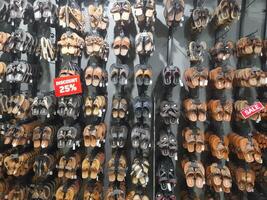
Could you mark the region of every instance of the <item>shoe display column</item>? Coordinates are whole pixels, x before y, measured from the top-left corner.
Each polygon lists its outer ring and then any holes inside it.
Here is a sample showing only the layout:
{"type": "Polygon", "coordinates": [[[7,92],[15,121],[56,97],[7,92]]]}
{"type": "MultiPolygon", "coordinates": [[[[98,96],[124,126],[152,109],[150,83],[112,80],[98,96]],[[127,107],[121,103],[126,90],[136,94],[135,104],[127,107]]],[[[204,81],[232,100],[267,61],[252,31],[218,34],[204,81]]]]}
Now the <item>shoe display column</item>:
{"type": "Polygon", "coordinates": [[[165,60],[166,64],[163,68],[159,77],[160,81],[158,81],[153,93],[156,107],[155,110],[156,114],[155,121],[155,142],[156,148],[155,152],[156,158],[155,157],[156,162],[154,167],[155,171],[155,181],[156,185],[155,190],[155,199],[174,199],[179,198],[179,189],[177,186],[178,177],[177,179],[178,157],[178,144],[177,139],[178,125],[180,122],[180,104],[179,106],[181,90],[183,84],[180,78],[180,68],[174,62],[176,54],[174,49],[175,41],[174,36],[176,31],[182,27],[183,27],[185,4],[183,0],[180,1],[165,1],[164,6],[164,16],[168,29],[168,35],[166,39],[167,54],[165,60]]]}
{"type": "Polygon", "coordinates": [[[137,96],[132,100],[134,117],[134,124],[131,133],[131,146],[134,153],[131,160],[131,180],[133,185],[134,185],[131,191],[128,195],[129,200],[138,198],[143,199],[152,199],[153,189],[149,187],[153,182],[153,175],[154,171],[152,163],[153,163],[153,150],[151,144],[153,140],[153,121],[153,101],[151,95],[152,76],[153,68],[148,63],[155,49],[154,42],[154,26],[156,15],[156,2],[153,0],[148,1],[136,1],[133,7],[134,14],[137,26],[137,33],[135,37],[135,52],[137,56],[139,64],[134,67],[134,75],[135,85],[137,88],[137,96]]]}
{"type": "MultiPolygon", "coordinates": [[[[82,137],[82,130],[84,126],[83,117],[81,106],[83,102],[83,98],[82,94],[68,95],[69,94],[59,95],[56,89],[57,100],[58,104],[57,109],[57,113],[61,120],[57,119],[57,123],[61,121],[59,130],[57,132],[57,148],[60,153],[60,157],[57,165],[58,173],[57,175],[61,182],[60,186],[57,189],[55,195],[56,199],[61,199],[68,195],[71,198],[77,198],[81,195],[80,193],[82,186],[82,181],[81,172],[83,155],[86,153],[84,147],[82,137]]],[[[56,76],[64,82],[64,78],[77,77],[79,83],[83,81],[82,73],[81,58],[83,55],[82,51],[84,47],[85,43],[83,38],[85,23],[81,8],[81,4],[71,0],[59,2],[59,21],[58,34],[60,34],[59,40],[57,44],[60,52],[57,64],[56,76]]],[[[69,89],[65,87],[61,87],[60,92],[68,91],[69,89]]],[[[85,89],[82,83],[82,92],[85,89]]],[[[77,86],[73,85],[73,89],[77,86]]]]}
{"type": "Polygon", "coordinates": [[[131,36],[132,32],[130,27],[134,27],[133,17],[130,2],[126,0],[116,1],[110,2],[110,13],[113,19],[114,25],[112,30],[114,31],[114,37],[112,44],[113,51],[112,53],[115,57],[115,63],[111,64],[109,72],[111,81],[114,85],[114,92],[112,93],[112,97],[109,135],[109,139],[111,150],[111,154],[107,164],[108,184],[108,189],[106,193],[106,199],[126,199],[127,193],[131,185],[129,171],[131,157],[130,140],[129,140],[133,117],[130,100],[131,100],[132,80],[130,77],[133,65],[132,63],[131,50],[132,45],[131,40],[131,36]]]}
{"type": "Polygon", "coordinates": [[[108,122],[106,122],[108,106],[108,93],[107,89],[108,85],[108,73],[106,69],[110,51],[108,42],[107,41],[107,32],[109,27],[109,23],[107,6],[101,2],[94,1],[92,2],[82,2],[82,9],[86,24],[85,29],[86,34],[85,39],[85,54],[82,58],[81,62],[83,63],[84,70],[83,77],[85,81],[85,90],[83,93],[83,103],[84,101],[83,112],[85,126],[83,130],[83,140],[86,154],[82,162],[82,172],[83,186],[82,199],[89,199],[91,198],[100,199],[104,198],[105,184],[105,177],[107,174],[105,171],[105,166],[107,162],[107,156],[106,152],[110,150],[107,146],[106,138],[108,138],[108,122]]]}

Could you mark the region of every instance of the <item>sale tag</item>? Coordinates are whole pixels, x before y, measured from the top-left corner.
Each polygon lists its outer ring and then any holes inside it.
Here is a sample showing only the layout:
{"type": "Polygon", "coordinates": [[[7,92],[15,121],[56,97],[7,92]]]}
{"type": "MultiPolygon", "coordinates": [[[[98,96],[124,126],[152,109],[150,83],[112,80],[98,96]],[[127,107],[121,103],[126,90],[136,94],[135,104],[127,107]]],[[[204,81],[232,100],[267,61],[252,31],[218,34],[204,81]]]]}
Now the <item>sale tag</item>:
{"type": "Polygon", "coordinates": [[[261,102],[257,102],[252,105],[243,109],[240,111],[243,117],[246,119],[259,112],[264,109],[264,107],[261,102]]]}
{"type": "Polygon", "coordinates": [[[56,97],[67,96],[71,95],[76,94],[82,93],[82,88],[81,84],[80,77],[79,75],[75,75],[73,76],[69,76],[57,78],[54,79],[54,85],[55,93],[56,97]]]}

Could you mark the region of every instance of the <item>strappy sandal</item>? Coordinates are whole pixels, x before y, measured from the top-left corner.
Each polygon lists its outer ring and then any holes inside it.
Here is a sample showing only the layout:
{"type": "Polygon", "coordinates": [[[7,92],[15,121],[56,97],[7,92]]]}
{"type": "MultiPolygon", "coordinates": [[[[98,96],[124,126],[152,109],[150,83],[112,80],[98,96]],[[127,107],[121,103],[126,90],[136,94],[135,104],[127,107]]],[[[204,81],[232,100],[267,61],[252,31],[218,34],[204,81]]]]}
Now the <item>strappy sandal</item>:
{"type": "Polygon", "coordinates": [[[143,150],[145,150],[149,148],[151,144],[150,143],[150,130],[148,126],[149,125],[144,125],[143,130],[140,136],[140,142],[139,147],[143,150]]]}
{"type": "Polygon", "coordinates": [[[119,103],[119,107],[118,108],[119,112],[118,114],[120,119],[121,119],[125,118],[128,112],[128,103],[126,99],[122,98],[121,98],[119,103]]]}
{"type": "Polygon", "coordinates": [[[172,72],[170,68],[171,67],[166,66],[163,70],[162,74],[163,72],[163,76],[164,84],[167,85],[171,85],[172,81],[172,72]]]}
{"type": "Polygon", "coordinates": [[[119,36],[118,36],[114,39],[113,44],[114,45],[112,45],[114,50],[114,54],[117,56],[120,55],[121,48],[122,42],[122,38],[119,36]]]}
{"type": "Polygon", "coordinates": [[[120,69],[118,68],[116,68],[116,64],[112,64],[111,67],[111,71],[110,69],[111,73],[111,80],[115,85],[119,83],[120,71],[120,69]]]}
{"type": "Polygon", "coordinates": [[[92,179],[96,179],[98,175],[102,169],[104,161],[105,161],[105,157],[104,153],[100,152],[95,156],[95,157],[92,162],[91,167],[91,171],[90,178],[92,179]]]}
{"type": "Polygon", "coordinates": [[[127,37],[123,37],[121,41],[121,44],[120,49],[121,47],[120,51],[120,55],[125,56],[127,55],[130,48],[130,39],[127,37]]]}
{"type": "Polygon", "coordinates": [[[197,121],[198,117],[196,111],[197,113],[197,106],[195,105],[194,104],[192,100],[188,99],[186,100],[185,100],[183,104],[184,104],[184,106],[186,113],[187,118],[191,121],[197,121]]]}
{"type": "Polygon", "coordinates": [[[123,148],[124,147],[127,140],[128,130],[129,129],[125,126],[121,126],[120,125],[119,130],[117,137],[117,145],[119,148],[123,148]]]}
{"type": "Polygon", "coordinates": [[[126,0],[126,1],[123,2],[121,6],[121,12],[120,10],[121,14],[121,20],[124,21],[128,22],[130,19],[131,10],[131,6],[130,2],[126,0]]]}
{"type": "Polygon", "coordinates": [[[119,84],[122,85],[127,85],[128,81],[129,73],[129,67],[126,65],[122,65],[120,70],[119,77],[119,84]]]}
{"type": "Polygon", "coordinates": [[[115,97],[114,97],[112,101],[112,117],[115,118],[119,118],[119,111],[120,99],[115,97]]]}
{"type": "Polygon", "coordinates": [[[126,169],[127,165],[125,156],[121,155],[118,160],[117,173],[118,173],[117,176],[117,181],[121,182],[125,180],[126,174],[126,169]]]}

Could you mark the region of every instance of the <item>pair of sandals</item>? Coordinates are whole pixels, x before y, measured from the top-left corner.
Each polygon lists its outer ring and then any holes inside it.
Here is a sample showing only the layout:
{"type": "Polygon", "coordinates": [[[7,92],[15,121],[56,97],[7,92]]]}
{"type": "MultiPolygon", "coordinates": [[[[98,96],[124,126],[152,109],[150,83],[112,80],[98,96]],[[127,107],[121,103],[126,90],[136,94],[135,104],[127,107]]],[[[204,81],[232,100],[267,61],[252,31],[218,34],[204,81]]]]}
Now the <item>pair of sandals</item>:
{"type": "Polygon", "coordinates": [[[32,170],[33,165],[35,158],[39,153],[39,151],[29,151],[31,152],[27,152],[20,154],[15,154],[13,153],[4,158],[4,165],[6,169],[7,175],[11,175],[17,177],[26,175],[28,172],[32,170]]]}
{"type": "Polygon", "coordinates": [[[260,133],[262,132],[255,132],[257,133],[253,133],[253,137],[257,142],[259,146],[259,147],[261,150],[265,150],[267,147],[267,138],[265,133],[264,132],[260,133]]]}
{"type": "Polygon", "coordinates": [[[109,53],[109,45],[107,41],[105,41],[105,40],[102,36],[98,35],[88,35],[87,37],[86,35],[85,41],[86,53],[88,56],[93,57],[93,56],[98,57],[105,61],[109,60],[108,59],[109,53]]]}
{"type": "Polygon", "coordinates": [[[208,9],[203,7],[197,7],[193,9],[191,16],[192,21],[191,26],[193,31],[200,32],[207,28],[209,22],[211,18],[211,15],[208,9]]]}
{"type": "Polygon", "coordinates": [[[152,68],[148,66],[144,65],[138,65],[136,66],[137,70],[135,74],[135,76],[136,82],[138,86],[148,86],[152,84],[152,68]]]}
{"type": "Polygon", "coordinates": [[[254,188],[256,179],[256,176],[254,171],[250,169],[248,170],[241,167],[237,167],[239,168],[235,169],[235,179],[239,190],[246,192],[254,192],[254,188]]]}
{"type": "Polygon", "coordinates": [[[108,75],[106,70],[99,67],[88,66],[84,71],[84,76],[86,84],[86,86],[101,87],[106,87],[107,85],[108,79],[108,75]]]}
{"type": "Polygon", "coordinates": [[[13,26],[14,25],[20,23],[20,22],[23,18],[24,21],[24,24],[29,24],[33,23],[34,16],[33,15],[33,8],[31,3],[26,0],[19,0],[21,1],[15,0],[10,0],[8,7],[7,13],[6,13],[7,15],[5,19],[5,20],[13,26]]]}
{"type": "Polygon", "coordinates": [[[138,157],[133,160],[132,169],[131,173],[132,183],[136,185],[138,184],[142,186],[144,188],[146,187],[149,181],[149,169],[150,165],[148,160],[145,158],[138,158],[138,157]]]}
{"type": "Polygon", "coordinates": [[[35,126],[39,125],[41,123],[38,121],[32,121],[34,122],[24,123],[26,124],[14,125],[10,126],[5,135],[4,136],[4,144],[6,145],[11,144],[13,148],[20,146],[25,146],[31,142],[32,133],[35,126]]]}
{"type": "Polygon", "coordinates": [[[25,146],[31,142],[32,133],[34,128],[39,125],[40,125],[40,122],[38,121],[34,121],[23,124],[18,125],[20,124],[10,126],[5,135],[4,136],[4,145],[11,144],[13,148],[17,147],[18,146],[25,146]]]}
{"type": "Polygon", "coordinates": [[[261,55],[263,48],[263,44],[261,39],[257,37],[253,38],[248,37],[244,37],[244,38],[239,39],[236,44],[236,49],[238,58],[239,57],[246,56],[254,54],[257,55],[261,55]]]}
{"type": "Polygon", "coordinates": [[[139,24],[143,24],[144,23],[148,25],[149,27],[153,27],[154,23],[155,23],[156,13],[156,4],[155,0],[147,0],[149,1],[141,0],[136,0],[134,7],[134,13],[137,20],[139,24]]]}
{"type": "Polygon", "coordinates": [[[213,156],[220,160],[222,159],[227,160],[229,160],[229,152],[230,154],[229,147],[229,140],[227,136],[223,136],[221,137],[213,133],[209,133],[207,134],[206,135],[206,139],[208,142],[211,152],[212,156],[213,156]]]}
{"type": "Polygon", "coordinates": [[[0,106],[2,114],[6,114],[13,115],[15,118],[20,119],[26,118],[29,114],[32,99],[26,97],[26,95],[22,94],[18,94],[20,95],[14,95],[10,97],[3,95],[0,96],[0,106]]]}
{"type": "Polygon", "coordinates": [[[112,125],[110,129],[110,135],[109,139],[110,143],[112,149],[123,148],[125,145],[127,141],[128,131],[129,131],[127,126],[125,125],[118,124],[116,125],[112,125]]]}
{"type": "Polygon", "coordinates": [[[232,182],[232,177],[230,171],[228,167],[224,165],[225,166],[220,166],[220,165],[216,163],[212,163],[211,165],[206,168],[207,184],[208,185],[212,187],[215,191],[216,192],[222,192],[229,193],[231,192],[232,182]]]}
{"type": "Polygon", "coordinates": [[[231,148],[230,149],[236,154],[238,158],[247,162],[248,163],[256,162],[261,164],[263,162],[262,158],[262,154],[258,144],[256,140],[250,136],[246,137],[241,136],[235,133],[231,133],[228,135],[229,143],[231,148]]]}
{"type": "Polygon", "coordinates": [[[56,58],[56,49],[54,45],[49,38],[43,37],[41,37],[39,41],[39,44],[36,50],[36,54],[40,56],[40,58],[45,60],[49,62],[52,61],[54,61],[56,58]]]}
{"type": "Polygon", "coordinates": [[[207,117],[207,104],[204,102],[200,102],[197,100],[191,99],[187,99],[185,100],[184,100],[183,104],[186,118],[190,121],[194,122],[198,121],[202,122],[206,121],[207,117]]]}
{"type": "Polygon", "coordinates": [[[135,116],[137,119],[144,118],[151,118],[153,106],[152,107],[152,102],[150,98],[151,97],[145,96],[141,96],[143,97],[137,96],[134,100],[134,110],[135,116]]]}
{"type": "Polygon", "coordinates": [[[38,182],[34,184],[30,187],[30,199],[33,200],[49,200],[54,198],[54,194],[56,193],[56,190],[59,186],[61,181],[59,179],[55,179],[47,182],[45,184],[39,183],[38,182]]]}
{"type": "Polygon", "coordinates": [[[144,31],[138,33],[135,38],[135,45],[136,53],[140,55],[152,55],[155,49],[154,42],[154,38],[152,32],[144,31]]]}
{"type": "Polygon", "coordinates": [[[26,53],[33,54],[35,51],[38,45],[38,41],[37,38],[35,38],[28,32],[21,29],[16,29],[15,31],[10,34],[10,36],[6,42],[4,47],[4,51],[8,53],[26,53]]]}
{"type": "Polygon", "coordinates": [[[74,95],[70,96],[60,97],[58,100],[57,114],[62,117],[69,117],[75,119],[77,119],[79,116],[80,112],[80,108],[82,104],[82,97],[79,95],[74,95]]]}
{"type": "Polygon", "coordinates": [[[6,198],[7,200],[11,200],[15,199],[20,200],[28,199],[30,198],[29,189],[27,185],[19,184],[18,184],[14,186],[7,192],[6,198]]]}
{"type": "Polygon", "coordinates": [[[88,12],[90,19],[90,24],[91,28],[96,29],[103,31],[107,30],[107,29],[109,25],[109,20],[108,16],[104,15],[104,10],[103,5],[94,5],[90,4],[88,8],[88,12]]]}
{"type": "Polygon", "coordinates": [[[233,88],[233,83],[235,75],[235,70],[231,69],[229,69],[221,67],[216,67],[216,68],[212,70],[209,72],[209,76],[210,84],[216,89],[220,90],[225,89],[229,89],[233,88]]]}
{"type": "Polygon", "coordinates": [[[85,22],[83,14],[78,4],[74,1],[70,3],[72,4],[70,5],[66,5],[59,8],[59,25],[63,27],[64,28],[70,28],[78,31],[83,32],[85,28],[85,22]]]}
{"type": "Polygon", "coordinates": [[[216,42],[215,46],[210,49],[210,54],[213,60],[220,63],[230,59],[229,58],[234,54],[235,46],[235,44],[231,41],[219,41],[217,42],[216,42]]]}
{"type": "Polygon", "coordinates": [[[125,98],[119,97],[114,96],[112,102],[112,117],[115,119],[125,119],[127,117],[128,113],[128,102],[125,98]]]}
{"type": "Polygon", "coordinates": [[[51,0],[38,0],[33,3],[33,5],[34,17],[35,21],[41,21],[52,25],[55,24],[56,24],[58,15],[58,9],[56,5],[51,2],[51,0]]]}
{"type": "Polygon", "coordinates": [[[58,188],[55,194],[55,199],[58,200],[76,200],[78,198],[81,185],[80,181],[78,180],[73,180],[75,181],[64,183],[59,187],[58,188]]]}
{"type": "Polygon", "coordinates": [[[202,189],[205,183],[205,169],[203,165],[200,161],[191,161],[186,159],[182,161],[182,166],[186,181],[187,186],[191,188],[195,187],[201,189],[202,189]]]}
{"type": "Polygon", "coordinates": [[[130,41],[129,37],[121,35],[117,36],[116,36],[114,40],[112,45],[114,52],[115,55],[118,56],[127,56],[131,45],[131,41],[130,41]]]}
{"type": "Polygon", "coordinates": [[[112,183],[117,181],[120,182],[124,182],[126,177],[127,169],[127,162],[126,158],[123,154],[113,153],[112,156],[108,162],[108,170],[107,175],[108,173],[108,178],[109,182],[113,182],[112,183]]]}
{"type": "Polygon", "coordinates": [[[73,126],[64,126],[60,127],[57,133],[57,146],[59,149],[66,148],[71,148],[75,150],[75,148],[80,146],[81,135],[80,134],[81,131],[79,126],[77,125],[73,126]]]}
{"type": "MultiPolygon", "coordinates": [[[[249,107],[249,106],[253,104],[248,104],[250,103],[246,100],[238,100],[234,102],[235,120],[240,121],[246,120],[245,119],[241,113],[242,110],[249,107]]],[[[257,113],[256,113],[249,117],[248,119],[258,122],[262,121],[261,120],[261,115],[263,114],[259,112],[257,113]]]]}
{"type": "Polygon", "coordinates": [[[239,69],[235,71],[235,76],[234,78],[236,85],[243,87],[263,87],[267,85],[267,73],[262,70],[261,69],[256,67],[251,67],[253,68],[249,68],[239,69]]]}
{"type": "Polygon", "coordinates": [[[89,178],[90,176],[90,179],[97,179],[101,172],[103,172],[105,159],[105,154],[102,152],[98,152],[96,155],[92,156],[86,156],[84,160],[82,162],[82,178],[85,179],[89,178]]]}
{"type": "Polygon", "coordinates": [[[107,130],[107,127],[105,123],[101,123],[97,125],[87,125],[84,129],[83,134],[83,138],[85,147],[89,147],[93,148],[97,146],[101,146],[101,143],[105,142],[105,138],[107,130]]]}
{"type": "Polygon", "coordinates": [[[81,56],[83,48],[84,48],[85,44],[85,43],[84,39],[77,34],[73,32],[68,31],[68,32],[62,34],[59,41],[57,43],[58,47],[59,46],[61,54],[66,55],[81,56]]]}
{"type": "Polygon", "coordinates": [[[11,177],[5,178],[4,177],[0,179],[0,197],[1,199],[5,199],[5,196],[8,194],[12,187],[12,182],[11,178],[12,179],[11,177]]]}
{"type": "Polygon", "coordinates": [[[58,177],[61,178],[66,177],[64,178],[71,179],[77,179],[77,172],[81,167],[82,162],[80,153],[78,152],[75,153],[69,156],[64,156],[60,157],[59,162],[60,163],[56,166],[58,170],[58,177]]]}
{"type": "Polygon", "coordinates": [[[156,200],[176,200],[176,197],[173,192],[168,192],[166,193],[162,191],[158,192],[156,196],[156,200]]]}
{"type": "Polygon", "coordinates": [[[189,55],[190,61],[190,62],[195,63],[202,63],[204,61],[205,51],[207,48],[207,44],[204,42],[203,41],[199,43],[194,41],[191,41],[189,44],[188,57],[189,55]]]}
{"type": "Polygon", "coordinates": [[[150,138],[151,140],[151,131],[149,125],[145,124],[136,124],[132,130],[131,133],[131,139],[132,147],[136,149],[140,149],[144,151],[149,149],[151,145],[150,138]]]}
{"type": "Polygon", "coordinates": [[[56,138],[57,127],[56,126],[48,125],[43,125],[39,126],[36,126],[33,130],[32,139],[34,148],[38,149],[39,148],[46,149],[50,147],[53,145],[56,138]]]}
{"type": "Polygon", "coordinates": [[[241,14],[241,10],[239,5],[237,1],[235,0],[222,0],[219,4],[215,10],[214,17],[215,22],[216,26],[226,26],[234,22],[235,21],[239,20],[241,14]]]}
{"type": "Polygon", "coordinates": [[[54,115],[56,111],[57,101],[54,95],[50,94],[52,95],[47,95],[43,96],[41,95],[34,98],[32,103],[31,106],[31,112],[33,116],[45,116],[49,118],[50,116],[54,115]]]}
{"type": "Polygon", "coordinates": [[[83,195],[83,200],[98,200],[102,199],[103,188],[103,184],[100,182],[95,182],[97,183],[89,184],[87,184],[89,185],[85,186],[85,189],[83,195]]]}
{"type": "Polygon", "coordinates": [[[43,178],[45,178],[49,176],[49,175],[53,175],[53,172],[56,167],[56,162],[57,162],[59,158],[59,154],[57,152],[54,154],[48,154],[38,155],[35,159],[33,166],[33,170],[36,177],[43,178]]]}
{"type": "Polygon", "coordinates": [[[176,102],[170,101],[162,101],[160,105],[160,115],[163,119],[165,124],[175,124],[179,123],[179,118],[180,114],[179,107],[176,102]]]}
{"type": "Polygon", "coordinates": [[[169,65],[165,67],[162,72],[163,77],[163,81],[164,85],[169,86],[176,86],[181,85],[180,73],[180,69],[176,66],[172,65],[169,65]]]}
{"type": "Polygon", "coordinates": [[[13,61],[13,62],[7,65],[6,74],[6,81],[10,83],[32,83],[33,79],[34,72],[35,72],[32,66],[25,61],[13,61]]]}
{"type": "Polygon", "coordinates": [[[176,172],[172,159],[168,157],[164,157],[164,158],[159,160],[159,165],[157,171],[157,178],[159,186],[161,191],[166,192],[173,192],[177,182],[176,172]]]}
{"type": "Polygon", "coordinates": [[[163,1],[164,7],[164,15],[166,23],[169,27],[175,27],[179,25],[180,25],[181,22],[185,20],[184,19],[185,3],[184,0],[165,0],[163,1]]]}
{"type": "Polygon", "coordinates": [[[110,184],[107,191],[105,196],[105,200],[125,200],[126,198],[126,187],[125,182],[120,182],[117,184],[110,184]]]}
{"type": "Polygon", "coordinates": [[[0,32],[0,51],[4,51],[5,47],[6,46],[9,39],[11,35],[8,33],[4,32],[0,32]]]}
{"type": "Polygon", "coordinates": [[[142,192],[133,190],[129,192],[128,193],[126,199],[127,200],[149,200],[149,197],[142,192]]]}
{"type": "Polygon", "coordinates": [[[82,70],[80,66],[78,64],[71,61],[69,62],[64,63],[62,68],[61,68],[59,72],[59,76],[57,77],[65,77],[77,75],[81,75],[82,74],[82,70]]]}
{"type": "Polygon", "coordinates": [[[232,117],[233,109],[233,104],[231,100],[227,100],[224,102],[223,102],[219,100],[210,100],[208,103],[207,108],[208,106],[208,110],[212,119],[216,121],[225,121],[230,122],[232,117]]]}
{"type": "Polygon", "coordinates": [[[185,127],[187,128],[183,129],[182,134],[184,140],[183,143],[183,147],[188,150],[187,151],[191,153],[195,152],[198,153],[202,153],[205,149],[205,136],[204,131],[203,131],[196,127],[191,127],[193,128],[185,127]]]}
{"type": "Polygon", "coordinates": [[[157,144],[160,149],[161,154],[164,156],[168,156],[172,158],[174,157],[176,160],[177,156],[177,152],[178,148],[177,139],[173,133],[167,131],[163,131],[160,133],[160,137],[158,142],[157,143],[157,144]]]}
{"type": "Polygon", "coordinates": [[[103,117],[103,116],[106,111],[107,103],[107,98],[108,97],[99,95],[100,96],[94,96],[96,97],[90,96],[86,97],[85,102],[85,116],[92,116],[103,117]]]}
{"type": "Polygon", "coordinates": [[[192,89],[199,87],[206,87],[208,84],[209,71],[208,68],[196,67],[190,67],[185,70],[184,75],[185,82],[188,87],[192,89]]]}
{"type": "Polygon", "coordinates": [[[119,85],[124,86],[122,85],[127,85],[129,76],[129,66],[125,64],[112,64],[110,68],[111,78],[111,80],[115,85],[119,85]]]}
{"type": "Polygon", "coordinates": [[[131,16],[132,12],[131,7],[131,3],[127,0],[120,0],[122,1],[117,1],[113,4],[111,9],[110,11],[113,18],[116,23],[129,24],[131,21],[131,16]]]}
{"type": "Polygon", "coordinates": [[[267,176],[266,171],[266,167],[261,165],[262,164],[256,163],[251,163],[249,166],[251,170],[253,170],[255,173],[257,182],[262,183],[266,183],[266,178],[267,180],[266,174],[267,176]]]}

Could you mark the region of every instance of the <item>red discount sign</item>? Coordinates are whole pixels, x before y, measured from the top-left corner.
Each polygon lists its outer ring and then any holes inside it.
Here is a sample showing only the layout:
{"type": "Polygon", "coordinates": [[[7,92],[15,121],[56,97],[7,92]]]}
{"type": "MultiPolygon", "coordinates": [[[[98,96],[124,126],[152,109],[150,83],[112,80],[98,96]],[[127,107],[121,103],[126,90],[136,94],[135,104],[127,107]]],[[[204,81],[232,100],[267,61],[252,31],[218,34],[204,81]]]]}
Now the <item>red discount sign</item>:
{"type": "Polygon", "coordinates": [[[73,76],[69,76],[57,78],[54,79],[54,85],[55,93],[56,97],[66,96],[76,94],[82,93],[82,88],[81,84],[80,77],[79,75],[75,75],[73,76]]]}
{"type": "Polygon", "coordinates": [[[257,102],[252,105],[240,111],[243,117],[246,119],[259,112],[264,109],[264,107],[261,102],[257,102]]]}

